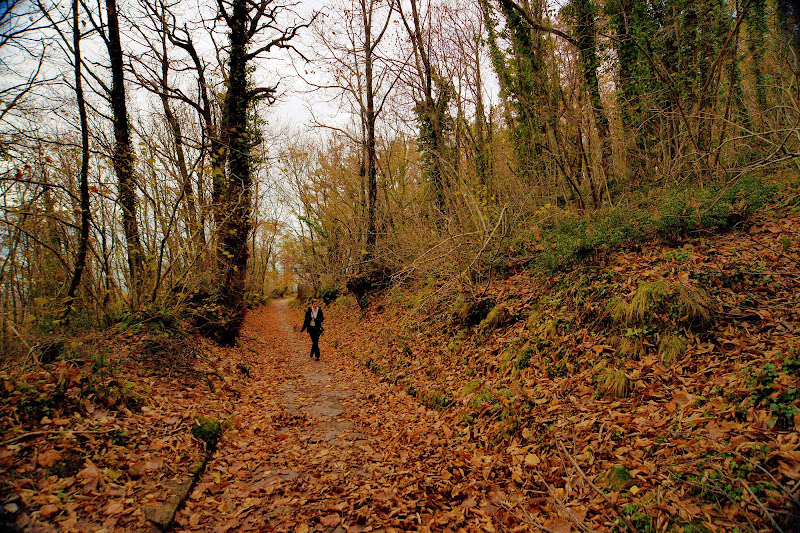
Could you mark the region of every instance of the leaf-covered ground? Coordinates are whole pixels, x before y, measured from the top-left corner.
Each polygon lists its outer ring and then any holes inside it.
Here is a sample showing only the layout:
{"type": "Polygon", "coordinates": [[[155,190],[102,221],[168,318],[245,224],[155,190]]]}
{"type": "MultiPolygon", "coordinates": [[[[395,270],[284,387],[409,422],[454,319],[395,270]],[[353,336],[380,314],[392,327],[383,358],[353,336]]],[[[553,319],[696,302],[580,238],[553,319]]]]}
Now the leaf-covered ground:
{"type": "Polygon", "coordinates": [[[496,492],[490,480],[492,471],[498,467],[491,455],[459,445],[453,438],[455,430],[442,420],[439,414],[364,369],[348,354],[333,349],[323,341],[321,361],[310,360],[308,336],[292,331],[298,319],[283,300],[248,316],[245,338],[252,380],[244,392],[215,456],[176,521],[177,530],[218,531],[377,531],[385,528],[399,531],[452,528],[470,525],[473,530],[489,530],[499,517],[516,524],[501,508],[506,495],[496,492]]]}
{"type": "Polygon", "coordinates": [[[300,317],[284,300],[248,314],[240,348],[222,349],[149,319],[127,321],[113,332],[63,346],[24,372],[0,372],[0,495],[2,527],[33,531],[155,531],[156,525],[178,531],[587,531],[689,532],[798,530],[800,475],[800,348],[798,344],[800,277],[800,221],[795,213],[758,219],[748,231],[698,237],[681,243],[658,243],[619,252],[565,274],[523,272],[491,282],[428,273],[375,299],[365,315],[347,296],[328,306],[321,362],[308,358],[309,337],[296,331],[300,317]]]}
{"type": "Polygon", "coordinates": [[[324,340],[321,362],[308,358],[309,337],[295,331],[299,319],[283,300],[248,315],[241,348],[225,350],[208,345],[200,346],[195,363],[206,371],[156,372],[158,359],[145,365],[140,358],[117,353],[106,363],[99,382],[97,363],[63,360],[21,376],[4,375],[2,466],[2,493],[5,524],[27,531],[153,531],[156,523],[177,531],[351,531],[468,529],[482,531],[520,522],[505,510],[510,500],[524,497],[522,492],[509,495],[491,481],[506,469],[493,455],[455,438],[455,429],[402,390],[376,377],[349,354],[332,349],[324,340]],[[223,434],[205,463],[207,447],[197,429],[208,420],[221,420],[223,434]],[[103,391],[128,391],[130,398],[107,397],[103,391]],[[30,402],[39,402],[37,411],[28,413],[30,402]],[[185,495],[185,500],[172,521],[172,513],[185,495]],[[117,384],[123,374],[132,381],[117,384]]]}
{"type": "Polygon", "coordinates": [[[205,443],[194,435],[192,430],[202,418],[225,419],[231,412],[236,393],[238,374],[228,355],[197,339],[165,335],[151,324],[136,323],[118,333],[98,335],[58,347],[58,359],[51,363],[31,365],[28,372],[0,372],[0,504],[0,530],[15,528],[30,531],[150,531],[152,519],[166,521],[163,503],[191,486],[194,472],[202,468],[206,456],[205,443]]]}
{"type": "Polygon", "coordinates": [[[757,219],[747,230],[705,235],[679,243],[659,242],[610,254],[567,273],[548,274],[525,271],[498,281],[467,282],[468,276],[427,274],[374,300],[366,315],[342,299],[330,315],[340,321],[330,328],[340,349],[355,354],[383,380],[403,387],[425,404],[440,411],[440,421],[454,431],[447,444],[467,449],[474,459],[480,449],[491,468],[483,477],[487,489],[476,498],[480,507],[491,501],[492,490],[507,494],[488,515],[495,527],[527,521],[554,531],[749,531],[800,531],[800,322],[800,219],[789,210],[757,219]]]}

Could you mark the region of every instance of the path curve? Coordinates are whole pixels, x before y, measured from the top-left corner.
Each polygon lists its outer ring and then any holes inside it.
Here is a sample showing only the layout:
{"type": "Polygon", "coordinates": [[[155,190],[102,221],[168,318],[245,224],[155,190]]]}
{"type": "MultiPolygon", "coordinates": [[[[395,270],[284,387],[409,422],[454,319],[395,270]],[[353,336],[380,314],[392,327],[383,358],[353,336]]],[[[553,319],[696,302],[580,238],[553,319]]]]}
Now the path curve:
{"type": "Polygon", "coordinates": [[[300,320],[284,299],[249,314],[245,324],[241,352],[253,380],[243,393],[217,451],[175,521],[175,531],[316,531],[441,530],[450,526],[470,526],[482,530],[494,530],[482,504],[492,506],[489,497],[490,487],[473,471],[477,468],[485,476],[491,465],[449,447],[453,430],[443,425],[436,414],[387,383],[383,383],[347,355],[334,350],[323,338],[321,361],[309,359],[309,336],[297,331],[300,320]]]}

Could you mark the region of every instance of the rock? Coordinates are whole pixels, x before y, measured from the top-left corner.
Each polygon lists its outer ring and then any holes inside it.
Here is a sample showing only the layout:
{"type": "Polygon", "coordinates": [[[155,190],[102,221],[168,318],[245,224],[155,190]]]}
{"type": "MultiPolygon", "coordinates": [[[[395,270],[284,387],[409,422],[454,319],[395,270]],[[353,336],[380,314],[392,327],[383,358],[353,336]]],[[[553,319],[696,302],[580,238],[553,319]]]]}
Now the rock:
{"type": "Polygon", "coordinates": [[[171,523],[174,518],[174,516],[178,505],[171,505],[169,499],[165,504],[157,506],[144,506],[143,511],[147,520],[151,522],[162,530],[167,528],[171,523]]]}
{"type": "Polygon", "coordinates": [[[187,498],[192,488],[194,476],[187,476],[174,484],[172,488],[172,493],[162,505],[157,505],[145,506],[143,510],[146,519],[162,530],[169,528],[173,521],[178,508],[183,501],[187,498]]]}

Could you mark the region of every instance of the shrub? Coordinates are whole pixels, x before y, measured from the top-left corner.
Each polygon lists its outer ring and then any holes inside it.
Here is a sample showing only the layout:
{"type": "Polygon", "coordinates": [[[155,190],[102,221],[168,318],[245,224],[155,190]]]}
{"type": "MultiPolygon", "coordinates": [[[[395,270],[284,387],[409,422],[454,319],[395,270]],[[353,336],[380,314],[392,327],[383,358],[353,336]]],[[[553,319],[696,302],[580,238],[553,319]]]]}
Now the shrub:
{"type": "Polygon", "coordinates": [[[116,318],[116,322],[115,329],[121,331],[130,329],[136,332],[145,330],[155,333],[183,333],[179,325],[180,315],[180,311],[177,307],[169,308],[153,304],[128,312],[123,313],[116,318]]]}
{"type": "Polygon", "coordinates": [[[691,187],[674,190],[666,190],[657,203],[659,215],[654,221],[657,230],[664,235],[673,238],[699,229],[732,228],[752,215],[772,198],[778,189],[774,186],[766,183],[761,177],[747,176],[731,183],[717,184],[709,188],[691,187]]]}
{"type": "Polygon", "coordinates": [[[553,207],[548,207],[537,213],[542,219],[539,225],[514,236],[510,248],[513,253],[529,255],[535,254],[534,264],[551,271],[557,271],[583,260],[600,251],[636,243],[655,236],[662,236],[674,239],[701,229],[732,228],[749,217],[768,202],[776,192],[776,187],[769,185],[761,178],[746,177],[734,182],[706,187],[686,187],[653,190],[650,198],[642,197],[617,206],[609,206],[580,215],[553,207]]]}
{"type": "Polygon", "coordinates": [[[340,286],[334,284],[326,285],[319,289],[317,295],[325,304],[329,304],[338,298],[342,290],[340,286]]]}

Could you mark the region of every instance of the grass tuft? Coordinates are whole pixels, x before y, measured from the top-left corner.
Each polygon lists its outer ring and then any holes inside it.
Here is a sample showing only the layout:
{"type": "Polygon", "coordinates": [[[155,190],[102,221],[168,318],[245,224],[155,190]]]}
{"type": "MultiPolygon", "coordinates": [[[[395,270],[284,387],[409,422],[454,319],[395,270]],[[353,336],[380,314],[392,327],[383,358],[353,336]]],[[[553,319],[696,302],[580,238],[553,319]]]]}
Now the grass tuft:
{"type": "Polygon", "coordinates": [[[605,369],[598,377],[598,385],[601,392],[605,395],[615,398],[624,398],[629,396],[632,390],[631,383],[624,370],[617,370],[605,369]]]}
{"type": "Polygon", "coordinates": [[[687,323],[708,324],[711,320],[711,299],[707,292],[700,288],[690,284],[678,282],[677,287],[676,301],[680,314],[679,320],[687,323]]]}
{"type": "Polygon", "coordinates": [[[658,347],[658,351],[662,361],[667,365],[671,365],[678,361],[686,349],[686,343],[682,337],[667,334],[662,336],[658,347]]]}
{"type": "Polygon", "coordinates": [[[665,299],[671,295],[672,289],[669,283],[665,280],[657,280],[652,282],[641,284],[637,289],[635,293],[627,307],[626,319],[627,323],[643,323],[647,322],[649,318],[660,306],[665,299]]]}

